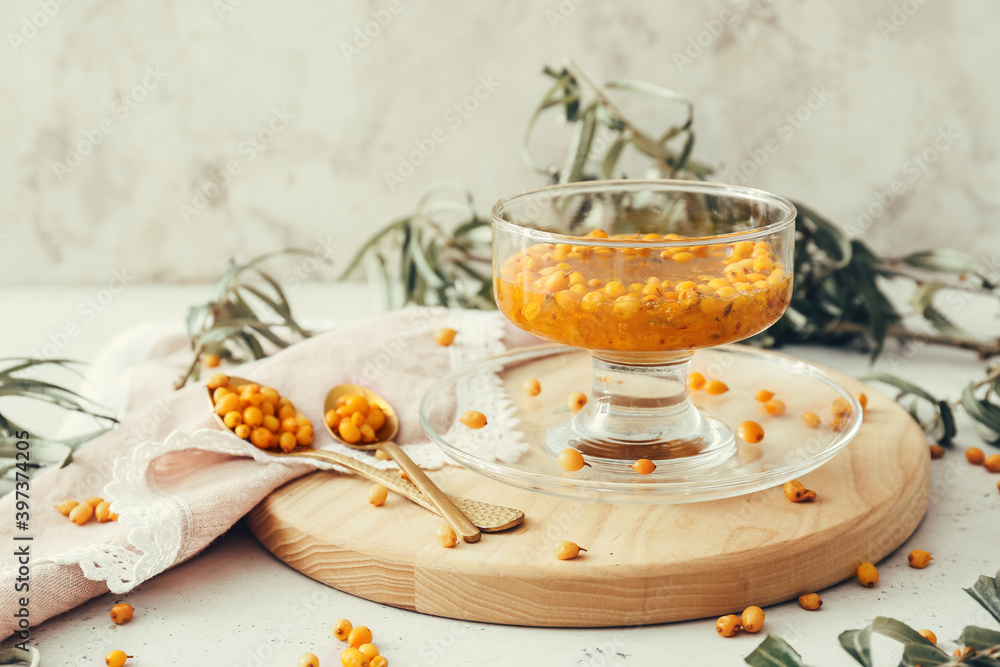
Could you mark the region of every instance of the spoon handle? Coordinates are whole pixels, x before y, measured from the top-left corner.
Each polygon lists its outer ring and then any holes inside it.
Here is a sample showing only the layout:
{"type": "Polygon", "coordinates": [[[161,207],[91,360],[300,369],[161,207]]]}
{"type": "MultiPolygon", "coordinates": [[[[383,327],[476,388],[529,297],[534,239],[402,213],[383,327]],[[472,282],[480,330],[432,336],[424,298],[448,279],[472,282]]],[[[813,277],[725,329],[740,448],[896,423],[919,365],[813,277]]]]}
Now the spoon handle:
{"type": "Polygon", "coordinates": [[[481,537],[480,531],[458,507],[451,500],[398,445],[388,440],[379,445],[399,466],[410,479],[430,500],[437,508],[440,514],[455,530],[465,542],[472,543],[479,541],[481,537]]]}
{"type": "MultiPolygon", "coordinates": [[[[338,465],[375,482],[380,483],[417,504],[434,513],[443,516],[441,510],[413,483],[402,478],[392,471],[380,469],[339,453],[326,450],[298,450],[290,453],[270,453],[277,457],[308,458],[338,465]]],[[[450,499],[483,532],[495,532],[505,530],[521,524],[524,519],[524,513],[518,509],[501,506],[455,496],[450,499]]]]}

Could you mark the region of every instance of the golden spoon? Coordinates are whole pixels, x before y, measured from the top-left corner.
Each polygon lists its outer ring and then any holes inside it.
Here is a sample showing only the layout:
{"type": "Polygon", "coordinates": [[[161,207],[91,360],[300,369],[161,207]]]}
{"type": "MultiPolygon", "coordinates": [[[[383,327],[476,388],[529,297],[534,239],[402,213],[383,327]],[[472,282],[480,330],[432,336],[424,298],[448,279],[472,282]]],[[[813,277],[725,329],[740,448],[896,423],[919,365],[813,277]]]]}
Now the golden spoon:
{"type": "Polygon", "coordinates": [[[385,415],[385,422],[376,433],[376,441],[371,443],[348,443],[338,433],[327,425],[327,429],[334,439],[353,449],[360,450],[380,450],[389,455],[412,482],[423,492],[438,509],[441,516],[446,519],[466,543],[478,542],[481,536],[479,529],[469,519],[451,500],[393,440],[398,432],[399,425],[398,418],[391,405],[376,393],[362,386],[353,384],[336,385],[327,395],[324,404],[324,414],[337,408],[337,401],[340,397],[353,394],[365,396],[370,405],[379,407],[385,415]]]}
{"type": "MultiPolygon", "coordinates": [[[[432,512],[444,516],[442,512],[420,488],[395,474],[332,451],[312,449],[288,452],[261,450],[270,456],[308,458],[338,465],[369,479],[382,484],[432,512]]],[[[497,532],[520,525],[524,519],[524,513],[520,510],[459,497],[448,498],[465,515],[472,519],[476,527],[485,532],[497,532]]],[[[398,429],[398,422],[395,414],[383,399],[378,405],[386,414],[388,424],[390,416],[394,423],[393,437],[398,429]]],[[[213,391],[209,389],[207,396],[211,412],[219,425],[232,432],[225,424],[222,417],[214,412],[213,391]]],[[[229,375],[229,384],[235,391],[253,381],[229,375]]],[[[303,417],[302,413],[296,409],[296,417],[303,417]]],[[[365,390],[366,395],[375,395],[365,390]]],[[[333,398],[334,405],[337,397],[333,398]]]]}

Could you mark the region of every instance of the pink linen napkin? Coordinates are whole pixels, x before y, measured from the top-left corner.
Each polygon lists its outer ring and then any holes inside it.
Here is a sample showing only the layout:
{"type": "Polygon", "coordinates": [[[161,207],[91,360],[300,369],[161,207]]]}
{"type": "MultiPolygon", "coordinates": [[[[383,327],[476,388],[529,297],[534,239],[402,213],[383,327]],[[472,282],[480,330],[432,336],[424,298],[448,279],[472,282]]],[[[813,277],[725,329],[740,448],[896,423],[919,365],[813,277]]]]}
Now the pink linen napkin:
{"type": "MultiPolygon", "coordinates": [[[[28,546],[31,558],[29,592],[16,592],[17,566],[0,571],[0,609],[20,609],[19,597],[28,598],[32,626],[105,592],[125,592],[145,580],[199,553],[272,491],[288,481],[315,469],[314,465],[268,459],[253,446],[219,429],[210,413],[203,383],[194,383],[174,393],[168,383],[184,365],[188,353],[174,344],[157,351],[165,355],[132,369],[127,387],[129,408],[117,429],[79,449],[69,467],[39,472],[31,481],[31,518],[28,532],[16,532],[10,521],[0,523],[0,541],[28,546]],[[76,526],[53,507],[69,497],[78,500],[97,495],[112,501],[112,510],[121,516],[117,522],[76,526]],[[32,540],[11,541],[15,534],[32,540]]],[[[263,360],[224,370],[276,388],[316,423],[316,447],[333,442],[322,426],[322,405],[327,390],[335,384],[355,382],[369,386],[393,404],[401,418],[399,444],[428,442],[416,419],[419,400],[435,381],[450,371],[457,351],[436,345],[432,331],[447,324],[459,330],[455,345],[471,344],[477,350],[456,356],[465,361],[503,349],[503,341],[532,342],[494,313],[467,313],[434,309],[404,309],[318,335],[263,360]]],[[[7,637],[18,630],[18,620],[5,613],[0,621],[0,636],[7,637]]],[[[15,499],[13,492],[0,499],[0,516],[14,517],[15,499]]],[[[434,445],[412,444],[414,454],[433,452],[445,462],[434,445]]]]}

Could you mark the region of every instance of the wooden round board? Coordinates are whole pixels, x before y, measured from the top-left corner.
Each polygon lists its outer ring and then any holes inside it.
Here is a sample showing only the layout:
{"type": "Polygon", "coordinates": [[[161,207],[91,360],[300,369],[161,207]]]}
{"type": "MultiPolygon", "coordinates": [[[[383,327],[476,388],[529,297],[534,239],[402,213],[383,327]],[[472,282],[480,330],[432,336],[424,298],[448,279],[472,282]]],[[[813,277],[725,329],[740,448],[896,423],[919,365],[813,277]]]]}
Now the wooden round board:
{"type": "Polygon", "coordinates": [[[534,626],[589,627],[635,625],[703,618],[738,612],[749,605],[769,605],[821,590],[852,576],[861,561],[877,563],[905,541],[923,518],[928,500],[929,454],[924,434],[904,410],[893,401],[850,377],[828,371],[852,391],[866,391],[870,402],[858,437],[825,465],[800,479],[819,496],[813,503],[794,504],[786,500],[780,487],[726,500],[675,505],[611,505],[561,499],[510,487],[454,466],[430,474],[448,493],[524,510],[525,524],[508,531],[484,535],[480,542],[443,550],[434,540],[434,531],[444,520],[393,493],[382,508],[367,503],[368,480],[324,471],[310,474],[276,490],[248,515],[255,536],[282,561],[311,577],[350,594],[405,609],[457,619],[534,626]],[[554,543],[570,539],[589,550],[573,561],[558,561],[551,554],[554,543]]]}

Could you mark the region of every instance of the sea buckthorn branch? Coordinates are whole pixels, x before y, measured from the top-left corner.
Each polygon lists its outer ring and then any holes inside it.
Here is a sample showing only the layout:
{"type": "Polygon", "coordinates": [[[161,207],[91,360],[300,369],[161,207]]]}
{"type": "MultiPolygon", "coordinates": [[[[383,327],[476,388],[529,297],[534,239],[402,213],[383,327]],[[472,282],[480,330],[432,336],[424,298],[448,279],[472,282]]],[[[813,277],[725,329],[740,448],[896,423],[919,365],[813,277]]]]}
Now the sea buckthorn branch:
{"type": "Polygon", "coordinates": [[[267,356],[264,342],[283,349],[292,343],[285,336],[303,339],[311,335],[293,319],[290,305],[279,281],[263,270],[260,265],[271,259],[284,255],[304,255],[316,258],[315,253],[292,248],[261,255],[244,263],[237,263],[230,260],[230,264],[216,282],[212,299],[207,303],[191,306],[188,311],[186,325],[193,353],[192,360],[185,372],[174,384],[175,390],[183,387],[191,377],[198,381],[203,360],[211,355],[216,366],[220,357],[240,362],[248,357],[259,359],[267,356]]]}
{"type": "Polygon", "coordinates": [[[61,467],[71,462],[73,449],[104,433],[117,423],[115,417],[100,406],[74,391],[50,382],[30,377],[46,366],[73,371],[71,364],[77,363],[66,359],[9,358],[0,360],[10,364],[0,372],[0,398],[5,396],[26,398],[52,405],[62,410],[87,414],[94,418],[98,425],[97,429],[75,436],[62,439],[49,438],[31,433],[30,461],[26,462],[17,458],[17,442],[28,437],[30,431],[0,412],[0,476],[16,469],[35,468],[57,463],[61,467]]]}

